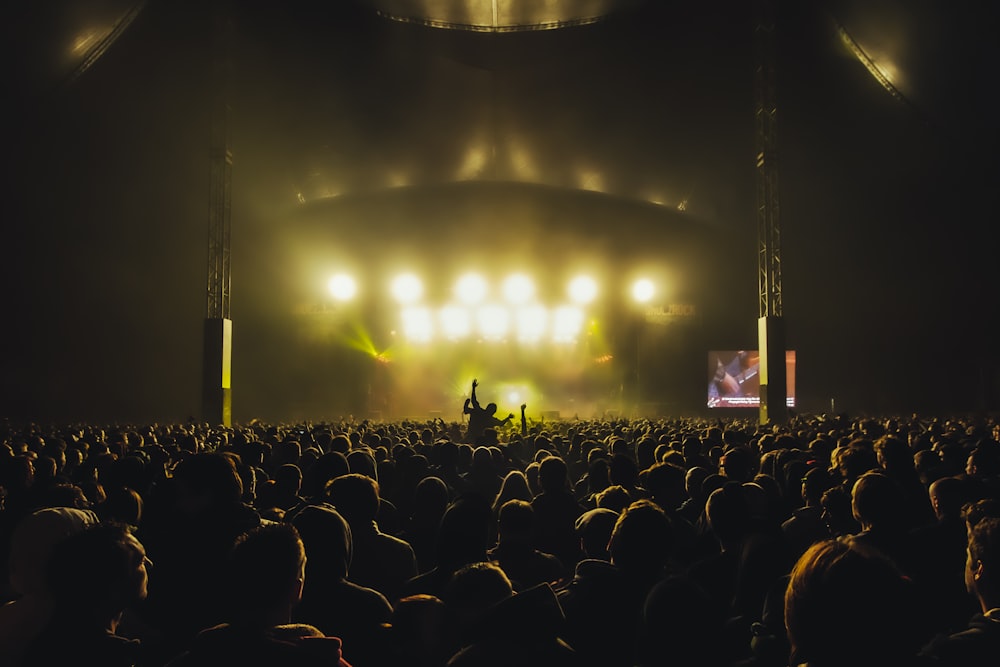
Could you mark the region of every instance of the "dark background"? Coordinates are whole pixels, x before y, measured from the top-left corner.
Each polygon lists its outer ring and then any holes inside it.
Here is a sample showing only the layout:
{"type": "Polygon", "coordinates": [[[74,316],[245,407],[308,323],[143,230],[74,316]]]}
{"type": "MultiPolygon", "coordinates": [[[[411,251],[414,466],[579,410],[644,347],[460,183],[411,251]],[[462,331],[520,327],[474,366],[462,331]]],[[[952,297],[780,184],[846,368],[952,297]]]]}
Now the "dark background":
{"type": "MultiPolygon", "coordinates": [[[[598,23],[555,30],[496,34],[442,30],[380,19],[365,2],[236,2],[230,85],[233,174],[234,415],[236,419],[322,417],[300,408],[321,390],[350,396],[356,368],[310,376],[311,361],[289,348],[292,307],[310,276],[295,254],[318,248],[370,265],[390,254],[387,239],[425,259],[562,258],[612,245],[622,264],[652,252],[692,264],[678,295],[695,297],[704,316],[699,340],[692,340],[692,395],[702,401],[707,350],[756,348],[757,293],[751,2],[643,2],[598,23]],[[698,237],[689,253],[671,239],[698,237]],[[508,227],[500,211],[514,211],[520,224],[508,227]]],[[[785,315],[789,347],[797,350],[797,385],[801,410],[867,412],[960,412],[997,408],[995,154],[997,137],[989,106],[996,69],[995,12],[976,3],[882,2],[777,3],[778,128],[785,315]],[[838,39],[837,25],[898,67],[897,96],[888,93],[838,39]]],[[[13,72],[8,85],[2,276],[5,294],[0,415],[36,419],[173,420],[199,414],[207,246],[212,2],[136,2],[14,4],[6,24],[13,72]],[[135,19],[91,66],[65,54],[75,35],[97,15],[116,16],[139,5],[135,19]]]]}

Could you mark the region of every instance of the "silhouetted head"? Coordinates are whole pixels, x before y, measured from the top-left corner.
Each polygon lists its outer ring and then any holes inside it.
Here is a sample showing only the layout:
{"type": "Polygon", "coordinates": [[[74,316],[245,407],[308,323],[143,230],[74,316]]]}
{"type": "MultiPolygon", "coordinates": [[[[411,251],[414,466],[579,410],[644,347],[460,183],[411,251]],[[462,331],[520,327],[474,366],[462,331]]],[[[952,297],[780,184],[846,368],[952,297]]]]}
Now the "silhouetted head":
{"type": "Polygon", "coordinates": [[[810,547],[793,568],[785,596],[786,629],[792,646],[792,664],[807,662],[818,666],[900,664],[917,649],[911,587],[908,581],[888,559],[847,538],[823,541],[810,547]]]}
{"type": "Polygon", "coordinates": [[[613,529],[608,548],[613,563],[625,571],[643,576],[657,573],[666,565],[673,543],[673,531],[669,520],[663,511],[654,502],[643,499],[634,502],[620,514],[613,529]]]}
{"type": "Polygon", "coordinates": [[[554,493],[566,490],[568,483],[568,469],[566,464],[560,457],[550,456],[542,460],[539,465],[538,481],[543,492],[550,493],[554,493]]]}
{"type": "Polygon", "coordinates": [[[485,409],[488,414],[492,415],[496,413],[498,407],[496,403],[491,402],[487,404],[485,409]]]}
{"type": "Polygon", "coordinates": [[[906,516],[905,498],[898,484],[891,478],[879,472],[868,472],[859,477],[852,489],[852,507],[854,518],[866,529],[872,528],[877,529],[898,526],[906,516]]]}
{"type": "Polygon", "coordinates": [[[377,515],[379,506],[379,492],[377,482],[369,477],[359,473],[351,473],[332,480],[327,487],[327,496],[329,501],[337,510],[356,530],[365,524],[374,521],[377,515]]]}
{"type": "Polygon", "coordinates": [[[352,539],[350,529],[345,519],[332,507],[324,505],[311,505],[304,508],[293,517],[292,523],[298,531],[309,559],[307,569],[310,578],[321,580],[330,579],[338,580],[347,578],[352,556],[352,539]]]}

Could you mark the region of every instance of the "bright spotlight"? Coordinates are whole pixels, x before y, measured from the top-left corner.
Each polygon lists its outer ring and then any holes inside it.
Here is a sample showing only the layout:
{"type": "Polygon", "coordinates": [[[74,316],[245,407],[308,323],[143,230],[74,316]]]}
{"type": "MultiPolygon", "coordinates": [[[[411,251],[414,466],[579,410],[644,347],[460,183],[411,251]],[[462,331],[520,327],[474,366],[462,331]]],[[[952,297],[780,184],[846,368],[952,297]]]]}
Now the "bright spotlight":
{"type": "Polygon", "coordinates": [[[478,316],[478,323],[480,332],[485,338],[496,339],[503,338],[507,333],[509,325],[509,315],[507,310],[501,306],[493,305],[488,305],[479,309],[478,316]]]}
{"type": "Polygon", "coordinates": [[[561,306],[554,311],[553,316],[552,336],[555,342],[572,342],[576,340],[582,330],[584,321],[584,316],[583,312],[580,308],[573,306],[561,306]]]}
{"type": "Polygon", "coordinates": [[[474,304],[481,301],[485,298],[487,291],[487,285],[485,280],[478,274],[470,273],[462,276],[456,284],[455,291],[458,298],[465,303],[470,304],[474,304]]]}
{"type": "Polygon", "coordinates": [[[410,304],[419,300],[423,294],[423,286],[419,278],[413,274],[408,273],[401,274],[394,279],[391,286],[391,290],[394,297],[400,304],[410,304]]]}
{"type": "Polygon", "coordinates": [[[440,317],[442,331],[445,336],[450,339],[464,338],[471,333],[471,316],[468,310],[464,308],[456,306],[446,306],[441,310],[440,317]]]}
{"type": "Polygon", "coordinates": [[[548,314],[545,308],[541,306],[530,306],[518,310],[516,314],[516,323],[518,339],[523,342],[531,342],[538,341],[544,333],[547,325],[548,314]]]}
{"type": "Polygon", "coordinates": [[[568,288],[570,297],[573,302],[583,305],[593,301],[597,294],[597,285],[594,279],[588,276],[578,276],[570,282],[568,288]]]}
{"type": "Polygon", "coordinates": [[[357,289],[356,283],[352,277],[346,274],[337,274],[330,278],[328,285],[329,293],[338,301],[349,301],[356,295],[357,289]]]}
{"type": "Polygon", "coordinates": [[[433,332],[433,327],[431,315],[428,309],[421,307],[409,307],[402,310],[402,326],[404,334],[408,340],[415,342],[426,342],[431,339],[433,332]]]}
{"type": "Polygon", "coordinates": [[[534,284],[530,278],[523,274],[513,274],[504,281],[503,288],[504,297],[511,303],[520,304],[527,302],[534,296],[535,288],[534,284]]]}
{"type": "Polygon", "coordinates": [[[655,287],[652,281],[644,278],[636,281],[632,287],[632,295],[634,300],[639,303],[646,303],[650,301],[655,294],[655,287]]]}

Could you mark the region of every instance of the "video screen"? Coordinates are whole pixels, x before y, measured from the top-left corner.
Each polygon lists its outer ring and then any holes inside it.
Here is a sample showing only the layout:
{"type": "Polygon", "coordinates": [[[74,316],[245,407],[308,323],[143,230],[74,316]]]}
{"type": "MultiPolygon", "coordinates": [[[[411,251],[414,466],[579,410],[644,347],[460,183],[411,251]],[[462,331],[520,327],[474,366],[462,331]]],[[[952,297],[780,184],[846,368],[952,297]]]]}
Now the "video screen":
{"type": "MultiPolygon", "coordinates": [[[[737,351],[712,351],[708,354],[707,383],[707,408],[760,408],[760,353],[755,350],[739,350],[737,351]]],[[[786,351],[786,406],[795,408],[795,351],[786,351]]]]}

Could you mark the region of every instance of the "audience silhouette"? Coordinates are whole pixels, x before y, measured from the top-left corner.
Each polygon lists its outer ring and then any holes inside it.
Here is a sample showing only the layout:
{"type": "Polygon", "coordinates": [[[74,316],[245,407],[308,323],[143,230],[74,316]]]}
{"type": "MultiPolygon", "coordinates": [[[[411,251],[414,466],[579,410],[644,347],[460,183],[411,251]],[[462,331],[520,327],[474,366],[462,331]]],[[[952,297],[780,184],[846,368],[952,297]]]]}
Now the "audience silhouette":
{"type": "Polygon", "coordinates": [[[455,667],[520,664],[535,665],[769,667],[865,665],[992,665],[1000,651],[1000,450],[996,418],[868,417],[794,415],[782,426],[719,418],[529,420],[523,404],[521,425],[495,418],[495,405],[480,408],[474,381],[467,428],[441,419],[220,426],[204,424],[85,425],[0,424],[0,557],[8,574],[0,610],[0,665],[102,664],[150,667],[231,664],[455,667]]]}

